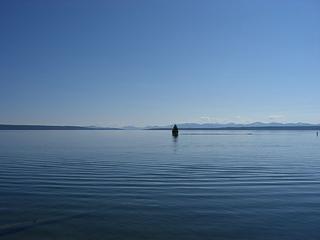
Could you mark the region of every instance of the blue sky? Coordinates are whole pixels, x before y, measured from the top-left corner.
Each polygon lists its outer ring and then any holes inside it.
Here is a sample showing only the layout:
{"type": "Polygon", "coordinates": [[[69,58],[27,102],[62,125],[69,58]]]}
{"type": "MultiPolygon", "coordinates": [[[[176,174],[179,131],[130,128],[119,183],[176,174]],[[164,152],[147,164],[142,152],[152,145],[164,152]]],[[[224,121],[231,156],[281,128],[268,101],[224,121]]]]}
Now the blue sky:
{"type": "Polygon", "coordinates": [[[320,123],[320,2],[316,0],[209,0],[191,1],[187,0],[105,1],[14,1],[5,0],[0,2],[0,122],[16,124],[67,124],[111,126],[169,124],[173,122],[252,122],[256,121],[303,122],[320,123]]]}

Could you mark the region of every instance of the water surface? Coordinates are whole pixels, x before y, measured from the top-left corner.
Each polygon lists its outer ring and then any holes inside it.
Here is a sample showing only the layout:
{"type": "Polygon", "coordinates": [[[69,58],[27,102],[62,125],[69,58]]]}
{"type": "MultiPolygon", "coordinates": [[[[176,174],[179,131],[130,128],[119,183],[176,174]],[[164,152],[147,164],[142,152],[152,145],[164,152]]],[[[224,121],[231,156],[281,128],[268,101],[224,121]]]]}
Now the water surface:
{"type": "Polygon", "coordinates": [[[320,140],[313,131],[182,131],[177,139],[172,138],[169,131],[0,131],[0,239],[7,239],[128,239],[185,239],[305,239],[320,239],[320,140]]]}

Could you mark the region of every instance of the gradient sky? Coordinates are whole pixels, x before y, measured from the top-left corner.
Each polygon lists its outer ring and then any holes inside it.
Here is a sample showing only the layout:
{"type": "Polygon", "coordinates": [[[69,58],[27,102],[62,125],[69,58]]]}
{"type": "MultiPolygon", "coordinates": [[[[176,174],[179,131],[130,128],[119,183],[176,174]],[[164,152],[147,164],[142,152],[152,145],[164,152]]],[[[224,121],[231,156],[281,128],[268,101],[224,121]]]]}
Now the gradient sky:
{"type": "Polygon", "coordinates": [[[243,122],[264,121],[320,123],[320,1],[316,0],[195,0],[97,1],[48,1],[2,0],[0,4],[0,123],[25,124],[68,124],[109,126],[169,124],[173,122],[243,122]]]}

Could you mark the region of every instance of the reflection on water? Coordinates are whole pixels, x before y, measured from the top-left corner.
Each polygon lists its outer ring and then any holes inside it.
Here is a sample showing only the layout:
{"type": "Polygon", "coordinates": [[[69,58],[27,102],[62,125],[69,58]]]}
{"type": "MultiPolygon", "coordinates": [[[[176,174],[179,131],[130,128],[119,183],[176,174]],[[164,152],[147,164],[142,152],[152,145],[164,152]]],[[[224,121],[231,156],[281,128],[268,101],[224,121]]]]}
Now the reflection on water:
{"type": "Polygon", "coordinates": [[[178,141],[178,135],[172,135],[173,145],[174,152],[178,151],[177,150],[177,149],[178,145],[177,147],[178,141]]]}
{"type": "Polygon", "coordinates": [[[318,226],[320,219],[320,141],[312,131],[221,131],[217,132],[195,131],[181,131],[180,137],[174,138],[169,131],[0,131],[0,237],[4,239],[171,239],[319,239],[320,233],[318,226]]]}

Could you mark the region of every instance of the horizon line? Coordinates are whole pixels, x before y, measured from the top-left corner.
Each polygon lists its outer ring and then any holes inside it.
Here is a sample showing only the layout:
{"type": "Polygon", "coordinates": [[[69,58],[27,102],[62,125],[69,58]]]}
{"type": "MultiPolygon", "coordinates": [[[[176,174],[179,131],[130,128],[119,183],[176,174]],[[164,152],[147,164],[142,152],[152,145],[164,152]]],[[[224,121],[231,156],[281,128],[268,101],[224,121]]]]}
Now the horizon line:
{"type": "Polygon", "coordinates": [[[131,124],[124,125],[116,127],[114,126],[99,125],[89,124],[83,125],[85,124],[49,124],[25,123],[21,124],[9,123],[0,123],[0,126],[33,126],[54,127],[69,127],[90,128],[153,128],[160,127],[164,128],[175,124],[180,125],[186,125],[191,124],[203,126],[204,125],[239,125],[237,126],[243,125],[247,125],[260,124],[267,125],[269,124],[282,126],[280,125],[297,125],[301,126],[306,125],[314,125],[312,126],[320,125],[320,123],[302,122],[264,122],[256,121],[254,122],[241,123],[237,122],[228,122],[224,123],[218,122],[209,122],[205,123],[193,122],[185,122],[166,124],[150,124],[143,126],[139,126],[131,124]]]}

